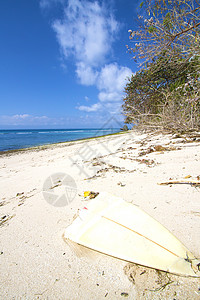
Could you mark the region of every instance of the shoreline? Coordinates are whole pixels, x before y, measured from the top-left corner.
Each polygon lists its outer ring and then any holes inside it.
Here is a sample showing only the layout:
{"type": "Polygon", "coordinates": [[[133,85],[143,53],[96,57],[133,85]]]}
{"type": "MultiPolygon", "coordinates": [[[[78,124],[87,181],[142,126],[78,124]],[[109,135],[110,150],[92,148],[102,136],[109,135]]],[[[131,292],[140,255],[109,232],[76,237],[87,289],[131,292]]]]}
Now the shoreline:
{"type": "Polygon", "coordinates": [[[63,146],[61,145],[67,146],[67,144],[79,142],[84,141],[82,142],[93,139],[101,138],[114,135],[123,134],[129,132],[127,131],[118,131],[120,132],[108,134],[99,136],[84,138],[77,139],[75,140],[60,142],[44,144],[30,147],[24,148],[15,149],[7,150],[0,151],[0,156],[6,154],[11,154],[19,152],[22,153],[20,152],[30,151],[34,151],[45,150],[55,146],[63,146]]]}
{"type": "MultiPolygon", "coordinates": [[[[83,195],[84,191],[107,192],[120,197],[129,202],[139,207],[158,221],[176,236],[196,257],[200,257],[199,241],[200,223],[200,216],[199,187],[190,184],[158,185],[171,179],[176,180],[187,178],[196,179],[200,176],[200,140],[153,132],[147,133],[134,131],[72,142],[52,144],[43,151],[22,151],[0,156],[0,229],[1,233],[0,248],[0,260],[2,268],[0,279],[0,298],[5,299],[15,298],[42,299],[102,299],[106,297],[110,299],[173,299],[177,297],[181,299],[199,299],[200,278],[183,277],[138,265],[130,263],[101,254],[77,248],[65,242],[62,237],[65,230],[72,222],[79,209],[85,206],[83,195]],[[70,175],[76,185],[76,192],[73,199],[62,206],[51,205],[46,197],[45,182],[59,175],[70,175]]],[[[65,188],[57,178],[57,184],[51,184],[51,195],[63,195],[65,188]]]]}

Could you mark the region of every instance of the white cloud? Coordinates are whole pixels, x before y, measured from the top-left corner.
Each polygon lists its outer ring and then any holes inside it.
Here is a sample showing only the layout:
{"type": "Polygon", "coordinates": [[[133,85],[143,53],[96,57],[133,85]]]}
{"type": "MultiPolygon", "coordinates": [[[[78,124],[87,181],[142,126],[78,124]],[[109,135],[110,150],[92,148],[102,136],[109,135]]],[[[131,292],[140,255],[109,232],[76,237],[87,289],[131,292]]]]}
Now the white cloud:
{"type": "Polygon", "coordinates": [[[97,110],[103,107],[108,110],[108,108],[117,112],[120,108],[123,96],[124,86],[125,88],[127,78],[131,76],[133,74],[132,73],[131,69],[127,68],[128,67],[119,66],[115,63],[116,64],[111,64],[107,65],[100,70],[98,74],[95,78],[97,88],[98,88],[99,92],[98,96],[99,102],[94,105],[96,106],[79,106],[78,109],[80,110],[84,110],[90,112],[90,111],[94,111],[94,107],[97,110]],[[112,103],[116,103],[114,105],[114,107],[112,103]]]}
{"type": "Polygon", "coordinates": [[[115,92],[100,92],[98,96],[99,100],[102,102],[119,102],[121,99],[121,93],[115,92]]]}
{"type": "Polygon", "coordinates": [[[99,111],[102,107],[100,103],[95,103],[97,104],[94,104],[90,106],[79,106],[78,109],[82,111],[90,112],[94,112],[99,111]]]}
{"type": "Polygon", "coordinates": [[[28,118],[31,116],[28,114],[17,114],[10,117],[10,118],[15,120],[19,120],[22,119],[23,120],[28,118]]]}
{"type": "Polygon", "coordinates": [[[76,72],[81,84],[89,86],[89,85],[93,85],[97,82],[96,81],[98,75],[98,72],[94,70],[91,66],[84,64],[86,63],[80,62],[78,64],[77,62],[77,67],[76,72]]]}
{"type": "Polygon", "coordinates": [[[131,76],[132,72],[129,68],[117,65],[118,64],[114,63],[112,64],[106,65],[101,71],[98,79],[97,86],[100,92],[98,96],[99,100],[102,102],[121,102],[123,96],[124,86],[125,88],[127,78],[131,76]]]}
{"type": "Polygon", "coordinates": [[[114,34],[116,34],[118,29],[118,23],[108,11],[105,6],[96,1],[92,2],[87,0],[69,0],[62,20],[56,20],[53,24],[53,28],[56,33],[57,39],[63,54],[66,59],[72,55],[76,62],[77,70],[76,72],[81,84],[89,85],[93,85],[95,80],[96,69],[104,63],[106,57],[110,52],[114,34]]]}
{"type": "Polygon", "coordinates": [[[0,115],[0,125],[28,125],[41,124],[45,125],[49,123],[50,123],[51,119],[49,117],[45,116],[35,116],[28,114],[16,114],[14,115],[0,115]]]}
{"type": "Polygon", "coordinates": [[[65,9],[65,15],[63,20],[58,20],[53,23],[53,29],[55,30],[60,46],[65,57],[67,57],[72,54],[78,62],[83,62],[92,66],[96,66],[103,60],[110,49],[111,48],[112,36],[117,30],[117,23],[112,16],[109,15],[106,9],[97,2],[75,0],[69,0],[68,5],[65,9]]]}
{"type": "MultiPolygon", "coordinates": [[[[89,106],[81,105],[76,108],[82,111],[93,112],[109,107],[113,111],[119,109],[122,102],[123,92],[126,82],[126,78],[131,76],[132,72],[128,67],[120,66],[116,63],[105,64],[108,57],[112,52],[112,44],[117,34],[120,25],[109,11],[107,6],[104,5],[105,1],[79,0],[68,0],[66,6],[63,6],[64,10],[63,18],[55,21],[52,25],[57,37],[63,57],[66,61],[72,57],[76,68],[76,74],[79,80],[82,85],[90,86],[93,85],[98,89],[98,102],[89,106]]],[[[59,1],[61,0],[47,0],[49,1],[59,1]]]]}
{"type": "Polygon", "coordinates": [[[127,77],[130,77],[132,73],[132,72],[129,68],[121,66],[119,66],[115,63],[107,65],[103,68],[102,68],[98,81],[98,86],[99,90],[104,90],[109,93],[115,92],[122,92],[124,88],[127,77]]]}

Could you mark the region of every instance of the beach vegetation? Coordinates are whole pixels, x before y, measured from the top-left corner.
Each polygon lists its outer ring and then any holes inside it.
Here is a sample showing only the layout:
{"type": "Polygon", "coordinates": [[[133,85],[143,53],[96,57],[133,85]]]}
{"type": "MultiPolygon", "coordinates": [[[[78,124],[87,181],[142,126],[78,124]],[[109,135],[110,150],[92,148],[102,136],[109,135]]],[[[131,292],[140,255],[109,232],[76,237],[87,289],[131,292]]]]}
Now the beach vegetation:
{"type": "Polygon", "coordinates": [[[128,79],[125,89],[125,95],[123,103],[123,111],[126,123],[135,124],[151,127],[160,127],[172,130],[193,130],[200,129],[200,80],[199,76],[200,68],[200,4],[199,0],[176,0],[172,1],[162,0],[147,0],[142,2],[142,14],[138,15],[138,27],[135,31],[129,30],[130,38],[129,52],[133,55],[133,59],[138,63],[139,70],[128,79]]]}

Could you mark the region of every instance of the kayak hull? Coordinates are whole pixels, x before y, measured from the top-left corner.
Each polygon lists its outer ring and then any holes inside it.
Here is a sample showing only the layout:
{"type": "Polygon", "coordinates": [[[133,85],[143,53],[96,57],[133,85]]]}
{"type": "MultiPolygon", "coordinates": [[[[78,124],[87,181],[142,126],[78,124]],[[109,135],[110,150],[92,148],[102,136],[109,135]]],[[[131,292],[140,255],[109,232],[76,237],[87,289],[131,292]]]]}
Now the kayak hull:
{"type": "Polygon", "coordinates": [[[115,257],[124,260],[157,269],[181,275],[199,277],[200,273],[198,269],[198,262],[194,256],[178,239],[156,220],[136,206],[110,194],[106,193],[100,193],[96,198],[91,200],[81,212],[71,225],[66,229],[64,237],[74,242],[92,249],[115,257]]]}

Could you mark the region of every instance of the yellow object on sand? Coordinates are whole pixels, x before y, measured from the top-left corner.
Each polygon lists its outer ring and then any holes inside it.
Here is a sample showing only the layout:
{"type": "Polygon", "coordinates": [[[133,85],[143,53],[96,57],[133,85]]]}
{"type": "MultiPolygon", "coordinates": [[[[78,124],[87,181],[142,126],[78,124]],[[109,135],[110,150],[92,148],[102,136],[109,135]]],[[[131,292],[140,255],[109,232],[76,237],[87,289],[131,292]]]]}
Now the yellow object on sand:
{"type": "Polygon", "coordinates": [[[84,198],[94,199],[99,193],[100,192],[86,191],[84,193],[84,198]]]}
{"type": "Polygon", "coordinates": [[[91,192],[89,191],[85,191],[84,193],[84,197],[88,197],[89,196],[91,192]]]}
{"type": "Polygon", "coordinates": [[[171,233],[157,221],[136,206],[126,202],[122,199],[107,193],[100,193],[96,198],[91,200],[80,212],[79,215],[67,229],[64,234],[65,238],[84,246],[120,259],[157,269],[181,275],[199,277],[200,275],[200,263],[188,249],[171,233]]]}

